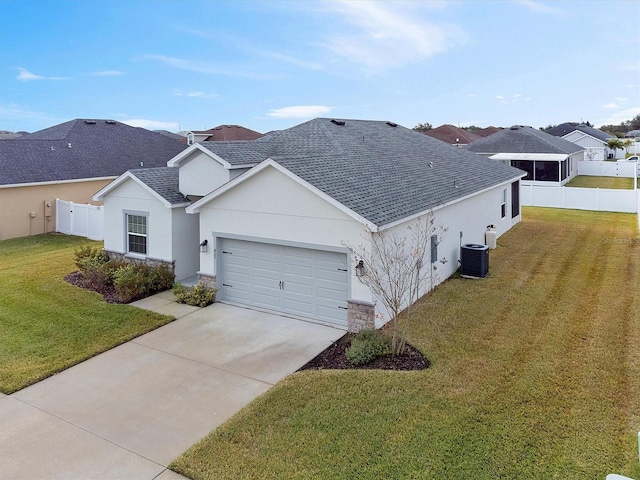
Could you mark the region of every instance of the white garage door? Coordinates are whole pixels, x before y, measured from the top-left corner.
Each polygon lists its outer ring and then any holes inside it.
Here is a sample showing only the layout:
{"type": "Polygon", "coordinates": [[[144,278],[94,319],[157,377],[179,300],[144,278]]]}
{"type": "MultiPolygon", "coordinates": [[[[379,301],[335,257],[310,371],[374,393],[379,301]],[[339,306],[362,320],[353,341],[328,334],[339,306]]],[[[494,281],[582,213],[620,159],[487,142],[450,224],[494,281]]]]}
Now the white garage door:
{"type": "Polygon", "coordinates": [[[222,266],[222,283],[219,287],[219,295],[223,300],[292,314],[347,326],[348,277],[347,256],[343,253],[270,244],[231,239],[221,239],[222,266]]]}

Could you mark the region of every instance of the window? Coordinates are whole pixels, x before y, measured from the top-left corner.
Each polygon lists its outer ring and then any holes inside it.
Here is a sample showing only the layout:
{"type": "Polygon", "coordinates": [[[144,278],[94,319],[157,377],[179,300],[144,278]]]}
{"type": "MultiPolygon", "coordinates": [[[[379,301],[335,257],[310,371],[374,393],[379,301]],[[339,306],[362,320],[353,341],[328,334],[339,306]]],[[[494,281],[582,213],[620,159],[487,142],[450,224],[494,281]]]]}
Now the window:
{"type": "Polygon", "coordinates": [[[194,144],[195,142],[195,135],[191,132],[190,131],[187,135],[187,144],[190,145],[194,144]]]}
{"type": "Polygon", "coordinates": [[[431,235],[431,262],[432,264],[437,262],[438,258],[438,251],[437,247],[438,245],[438,241],[437,234],[433,234],[435,235],[431,235]]]}
{"type": "Polygon", "coordinates": [[[520,183],[521,182],[517,181],[512,183],[511,188],[511,207],[512,213],[511,215],[513,219],[520,214],[520,203],[519,199],[520,191],[520,183]]]}
{"type": "Polygon", "coordinates": [[[132,253],[146,255],[147,253],[147,217],[143,215],[131,214],[126,214],[127,242],[127,252],[132,253]]]}
{"type": "Polygon", "coordinates": [[[506,208],[507,194],[507,190],[503,189],[501,193],[501,218],[505,218],[506,216],[506,208]]]}

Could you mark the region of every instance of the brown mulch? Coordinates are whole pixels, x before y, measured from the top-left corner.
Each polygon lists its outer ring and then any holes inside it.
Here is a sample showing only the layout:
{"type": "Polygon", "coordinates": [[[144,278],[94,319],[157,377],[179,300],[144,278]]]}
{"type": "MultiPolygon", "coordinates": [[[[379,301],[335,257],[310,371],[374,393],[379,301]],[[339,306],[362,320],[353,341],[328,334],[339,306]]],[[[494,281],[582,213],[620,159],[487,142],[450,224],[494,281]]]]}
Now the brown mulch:
{"type": "Polygon", "coordinates": [[[107,303],[121,303],[118,299],[113,286],[105,286],[98,288],[86,281],[81,272],[76,271],[70,274],[65,277],[65,281],[73,285],[78,287],[83,288],[94,291],[102,295],[104,299],[107,303]]]}
{"type": "Polygon", "coordinates": [[[377,358],[365,365],[353,365],[346,358],[345,354],[346,350],[351,344],[354,334],[347,333],[298,370],[321,369],[371,369],[394,370],[422,370],[429,367],[429,361],[416,349],[412,345],[406,344],[405,353],[397,356],[387,355],[377,358]]]}

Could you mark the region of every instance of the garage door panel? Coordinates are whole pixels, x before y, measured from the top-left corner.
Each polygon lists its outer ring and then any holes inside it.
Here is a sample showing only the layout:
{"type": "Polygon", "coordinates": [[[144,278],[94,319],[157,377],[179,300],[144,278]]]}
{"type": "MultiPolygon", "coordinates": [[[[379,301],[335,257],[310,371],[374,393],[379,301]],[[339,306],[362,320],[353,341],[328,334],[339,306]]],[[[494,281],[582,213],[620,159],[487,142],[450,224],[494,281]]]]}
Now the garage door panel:
{"type": "Polygon", "coordinates": [[[222,239],[224,251],[230,252],[222,257],[222,273],[223,283],[233,285],[233,287],[223,287],[222,298],[232,301],[335,323],[346,326],[346,311],[348,294],[347,255],[342,253],[247,241],[222,239]]]}
{"type": "Polygon", "coordinates": [[[347,324],[347,312],[346,308],[344,309],[327,307],[319,304],[316,314],[319,319],[345,325],[347,324]]]}
{"type": "Polygon", "coordinates": [[[256,270],[271,274],[272,275],[279,275],[281,268],[280,263],[274,260],[258,259],[254,259],[252,263],[252,267],[256,270]]]}
{"type": "Polygon", "coordinates": [[[309,302],[307,298],[303,296],[295,297],[297,296],[293,296],[284,298],[284,305],[285,311],[303,316],[313,316],[313,306],[311,302],[309,302]]]}
{"type": "Polygon", "coordinates": [[[346,302],[347,298],[344,291],[335,289],[317,287],[316,294],[319,300],[323,300],[325,299],[337,302],[346,302]]]}
{"type": "Polygon", "coordinates": [[[250,272],[246,273],[240,272],[227,272],[224,279],[224,283],[236,285],[240,286],[242,284],[247,284],[251,282],[251,276],[250,272]]]}
{"type": "Polygon", "coordinates": [[[288,293],[301,295],[314,296],[314,286],[309,284],[294,282],[296,281],[285,281],[283,287],[284,295],[290,294],[288,293]]]}
{"type": "Polygon", "coordinates": [[[303,265],[297,265],[289,262],[285,262],[283,271],[287,275],[292,275],[309,278],[309,279],[313,278],[314,270],[313,266],[303,265]]]}

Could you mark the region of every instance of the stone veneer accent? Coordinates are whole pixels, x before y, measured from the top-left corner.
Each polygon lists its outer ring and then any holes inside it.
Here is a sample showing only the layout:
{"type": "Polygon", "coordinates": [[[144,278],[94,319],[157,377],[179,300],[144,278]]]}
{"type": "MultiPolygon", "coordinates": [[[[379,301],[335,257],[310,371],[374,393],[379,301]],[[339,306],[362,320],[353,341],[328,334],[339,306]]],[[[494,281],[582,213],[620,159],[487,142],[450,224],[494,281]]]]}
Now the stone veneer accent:
{"type": "Polygon", "coordinates": [[[375,304],[373,303],[357,300],[348,300],[348,309],[347,313],[348,331],[351,332],[356,333],[364,329],[375,329],[375,304]]]}
{"type": "Polygon", "coordinates": [[[214,275],[210,275],[199,273],[198,274],[198,282],[209,288],[213,288],[216,289],[216,276],[214,275]]]}
{"type": "Polygon", "coordinates": [[[175,272],[175,261],[168,261],[159,259],[149,258],[151,257],[141,258],[133,257],[123,253],[104,250],[105,252],[111,260],[119,260],[131,263],[143,263],[153,267],[155,266],[164,265],[168,266],[171,272],[175,272]]]}

